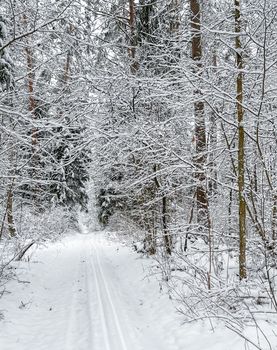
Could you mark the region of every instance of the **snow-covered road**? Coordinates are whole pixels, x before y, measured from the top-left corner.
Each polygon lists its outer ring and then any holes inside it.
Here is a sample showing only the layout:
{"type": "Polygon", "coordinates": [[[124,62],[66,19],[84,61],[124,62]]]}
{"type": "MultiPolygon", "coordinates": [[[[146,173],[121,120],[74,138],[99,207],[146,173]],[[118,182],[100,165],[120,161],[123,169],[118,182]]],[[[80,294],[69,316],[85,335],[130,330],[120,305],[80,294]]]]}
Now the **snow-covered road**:
{"type": "Polygon", "coordinates": [[[0,323],[0,350],[184,350],[221,349],[223,345],[226,350],[232,349],[241,350],[237,339],[232,334],[227,343],[226,333],[222,330],[217,334],[211,332],[206,326],[196,325],[181,326],[181,316],[177,315],[171,301],[166,294],[160,291],[160,286],[155,277],[145,278],[150,264],[156,265],[151,259],[144,259],[120,244],[110,240],[102,233],[87,233],[84,227],[83,233],[66,237],[60,242],[53,243],[34,252],[30,258],[15,265],[19,279],[8,283],[7,290],[12,292],[4,295],[0,300],[0,308],[6,317],[0,323]]]}

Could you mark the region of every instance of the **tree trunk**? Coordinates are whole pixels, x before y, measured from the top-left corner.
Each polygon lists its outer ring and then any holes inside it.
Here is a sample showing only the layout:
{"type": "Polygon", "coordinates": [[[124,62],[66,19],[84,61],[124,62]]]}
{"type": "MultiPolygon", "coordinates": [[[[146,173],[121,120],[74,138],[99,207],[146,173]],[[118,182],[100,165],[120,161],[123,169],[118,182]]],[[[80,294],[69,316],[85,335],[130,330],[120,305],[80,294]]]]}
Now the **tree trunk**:
{"type": "Polygon", "coordinates": [[[162,211],[162,218],[161,216],[162,222],[162,227],[163,235],[165,250],[167,254],[171,255],[172,251],[172,238],[169,231],[168,226],[168,217],[167,204],[168,200],[166,195],[163,191],[162,186],[156,174],[159,169],[159,167],[156,163],[153,168],[154,172],[155,172],[154,181],[156,186],[157,192],[163,193],[162,194],[162,201],[161,205],[162,211]]]}
{"type": "MultiPolygon", "coordinates": [[[[202,229],[208,227],[208,200],[206,188],[206,181],[205,166],[207,154],[205,116],[203,97],[200,89],[194,90],[195,100],[194,106],[195,124],[196,154],[194,158],[196,185],[197,216],[197,221],[202,229]]],[[[194,62],[193,72],[196,75],[201,79],[202,71],[202,48],[201,21],[199,0],[190,0],[191,12],[191,28],[192,38],[191,42],[192,46],[192,58],[194,62]]]]}
{"type": "Polygon", "coordinates": [[[131,59],[131,73],[134,74],[136,73],[138,68],[138,64],[136,60],[136,51],[135,44],[136,46],[135,33],[136,20],[135,7],[135,1],[133,0],[129,0],[129,17],[130,37],[130,46],[128,50],[130,59],[131,59]]]}
{"type": "Polygon", "coordinates": [[[180,23],[180,17],[179,13],[180,7],[180,0],[171,0],[170,7],[170,33],[174,36],[175,33],[177,37],[179,33],[180,23]]]}
{"type": "MultiPolygon", "coordinates": [[[[63,79],[62,80],[62,84],[64,84],[66,86],[69,80],[70,76],[70,71],[72,60],[73,55],[72,50],[71,48],[68,48],[66,58],[64,69],[63,79]]],[[[73,35],[74,31],[74,27],[71,23],[67,29],[67,33],[70,35],[73,35]]]]}
{"type": "Polygon", "coordinates": [[[272,216],[272,249],[274,249],[276,248],[277,236],[277,189],[274,189],[273,196],[272,216]]]}
{"type": "MultiPolygon", "coordinates": [[[[217,134],[217,117],[218,110],[217,106],[214,107],[216,108],[212,110],[210,114],[210,118],[209,123],[210,121],[209,136],[209,151],[210,149],[208,164],[209,162],[209,171],[210,177],[208,183],[208,187],[210,195],[215,195],[217,191],[217,173],[216,164],[214,161],[214,154],[213,150],[215,150],[217,146],[218,139],[217,134]]],[[[217,64],[217,56],[216,49],[213,50],[212,59],[212,64],[215,72],[216,72],[217,64]]]]}
{"type": "MultiPolygon", "coordinates": [[[[35,109],[36,105],[34,97],[34,83],[33,62],[33,55],[32,50],[29,46],[27,41],[25,48],[26,55],[27,69],[27,84],[28,88],[29,104],[29,110],[34,120],[35,119],[36,119],[35,113],[35,109]]],[[[31,134],[32,144],[32,151],[36,153],[36,149],[38,141],[37,136],[38,138],[38,132],[36,127],[33,127],[31,134]]],[[[27,23],[28,21],[26,13],[23,16],[23,22],[26,28],[27,28],[27,23]]]]}
{"type": "Polygon", "coordinates": [[[165,196],[163,196],[162,201],[162,215],[163,233],[165,245],[167,255],[171,255],[172,251],[172,240],[168,227],[168,222],[167,203],[167,197],[165,196]]]}
{"type": "MultiPolygon", "coordinates": [[[[33,83],[34,85],[33,68],[33,57],[31,49],[28,47],[25,48],[26,53],[27,63],[27,71],[28,83],[29,103],[29,110],[33,117],[33,119],[36,119],[34,111],[35,111],[36,103],[35,104],[34,94],[34,90],[33,83]]],[[[38,132],[36,127],[33,127],[31,134],[32,142],[32,149],[35,153],[38,142],[38,132]]]]}
{"type": "Polygon", "coordinates": [[[241,21],[240,0],[235,0],[234,4],[235,6],[235,29],[236,37],[235,41],[236,55],[236,66],[238,71],[237,75],[236,84],[236,93],[237,91],[236,103],[238,127],[238,185],[239,207],[239,275],[241,280],[247,278],[246,263],[246,205],[244,196],[245,180],[245,138],[243,120],[244,122],[243,95],[243,71],[242,73],[243,65],[242,51],[241,36],[241,21]]]}
{"type": "Polygon", "coordinates": [[[16,230],[14,222],[13,209],[13,183],[12,183],[9,188],[7,192],[7,219],[9,236],[11,237],[15,237],[16,235],[16,230]]]}
{"type": "MultiPolygon", "coordinates": [[[[38,146],[38,130],[35,125],[36,119],[35,108],[36,110],[36,102],[34,96],[34,89],[33,54],[32,49],[30,48],[27,39],[25,49],[26,56],[27,72],[27,79],[28,101],[28,108],[33,120],[33,126],[31,130],[31,152],[32,156],[31,160],[32,172],[31,177],[35,182],[39,174],[37,174],[39,161],[37,148],[38,146]]],[[[36,182],[33,187],[33,194],[32,194],[34,201],[36,201],[38,188],[36,182]]],[[[27,29],[27,23],[28,21],[26,13],[23,16],[23,23],[27,29]]]]}

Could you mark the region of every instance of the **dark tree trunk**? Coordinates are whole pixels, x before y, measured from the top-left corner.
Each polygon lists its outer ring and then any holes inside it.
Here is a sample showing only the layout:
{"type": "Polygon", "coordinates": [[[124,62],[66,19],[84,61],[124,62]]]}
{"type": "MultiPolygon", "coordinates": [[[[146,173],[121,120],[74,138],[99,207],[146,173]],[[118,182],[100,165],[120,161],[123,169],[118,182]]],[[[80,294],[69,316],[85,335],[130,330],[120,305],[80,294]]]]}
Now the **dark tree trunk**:
{"type": "Polygon", "coordinates": [[[236,37],[235,41],[236,55],[236,66],[238,71],[237,74],[236,84],[237,94],[236,107],[237,111],[238,133],[238,174],[239,218],[239,275],[241,280],[247,277],[246,266],[246,205],[244,196],[245,182],[245,138],[243,122],[244,120],[243,97],[243,64],[241,38],[241,21],[240,0],[235,0],[234,4],[235,6],[235,29],[236,37]]]}
{"type": "MultiPolygon", "coordinates": [[[[206,135],[205,114],[205,108],[202,93],[200,89],[196,89],[194,92],[195,98],[194,106],[195,126],[196,155],[194,159],[196,186],[197,216],[197,221],[202,229],[208,227],[208,200],[206,186],[206,175],[205,168],[207,153],[206,135]]],[[[190,0],[191,14],[191,31],[192,37],[191,41],[192,49],[192,58],[194,63],[193,70],[196,75],[201,79],[202,71],[202,45],[201,22],[201,16],[199,0],[190,0]]]]}

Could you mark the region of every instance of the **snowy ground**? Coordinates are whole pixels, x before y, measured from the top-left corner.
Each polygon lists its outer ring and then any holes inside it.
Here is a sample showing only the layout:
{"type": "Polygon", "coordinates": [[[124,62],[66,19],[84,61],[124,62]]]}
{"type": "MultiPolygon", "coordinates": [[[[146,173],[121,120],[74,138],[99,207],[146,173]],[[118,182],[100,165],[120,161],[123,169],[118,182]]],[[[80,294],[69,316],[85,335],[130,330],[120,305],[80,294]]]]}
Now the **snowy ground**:
{"type": "Polygon", "coordinates": [[[146,278],[147,269],[152,260],[141,258],[135,253],[118,243],[108,240],[103,233],[88,233],[84,230],[83,234],[78,234],[66,237],[61,242],[52,244],[35,252],[29,261],[17,263],[18,279],[10,282],[6,288],[13,292],[6,294],[0,300],[0,308],[6,317],[0,323],[0,350],[149,350],[223,350],[245,350],[245,345],[239,337],[222,328],[213,333],[206,324],[194,324],[181,326],[182,317],[175,312],[174,306],[166,294],[160,291],[160,286],[155,277],[146,278]]]}

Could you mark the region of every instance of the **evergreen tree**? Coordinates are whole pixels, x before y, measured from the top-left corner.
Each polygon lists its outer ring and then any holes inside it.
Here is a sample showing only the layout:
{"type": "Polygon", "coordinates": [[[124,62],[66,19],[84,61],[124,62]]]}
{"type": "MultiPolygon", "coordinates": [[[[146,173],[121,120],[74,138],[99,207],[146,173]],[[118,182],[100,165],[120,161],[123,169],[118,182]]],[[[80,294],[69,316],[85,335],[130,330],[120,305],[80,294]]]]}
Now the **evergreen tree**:
{"type": "Polygon", "coordinates": [[[55,162],[55,166],[49,175],[50,185],[50,193],[53,199],[52,200],[55,204],[64,206],[72,209],[76,206],[80,206],[83,211],[87,209],[88,196],[86,190],[86,183],[89,179],[89,174],[88,169],[90,161],[90,151],[88,147],[83,147],[84,140],[83,137],[84,131],[80,126],[74,127],[69,124],[55,129],[54,133],[57,137],[52,148],[52,152],[55,162]]]}
{"type": "Polygon", "coordinates": [[[0,15],[0,86],[2,90],[2,91],[6,91],[10,89],[14,84],[12,70],[13,72],[13,63],[8,53],[8,49],[1,49],[1,48],[4,44],[5,40],[7,36],[6,21],[3,16],[4,15],[0,15]]]}

